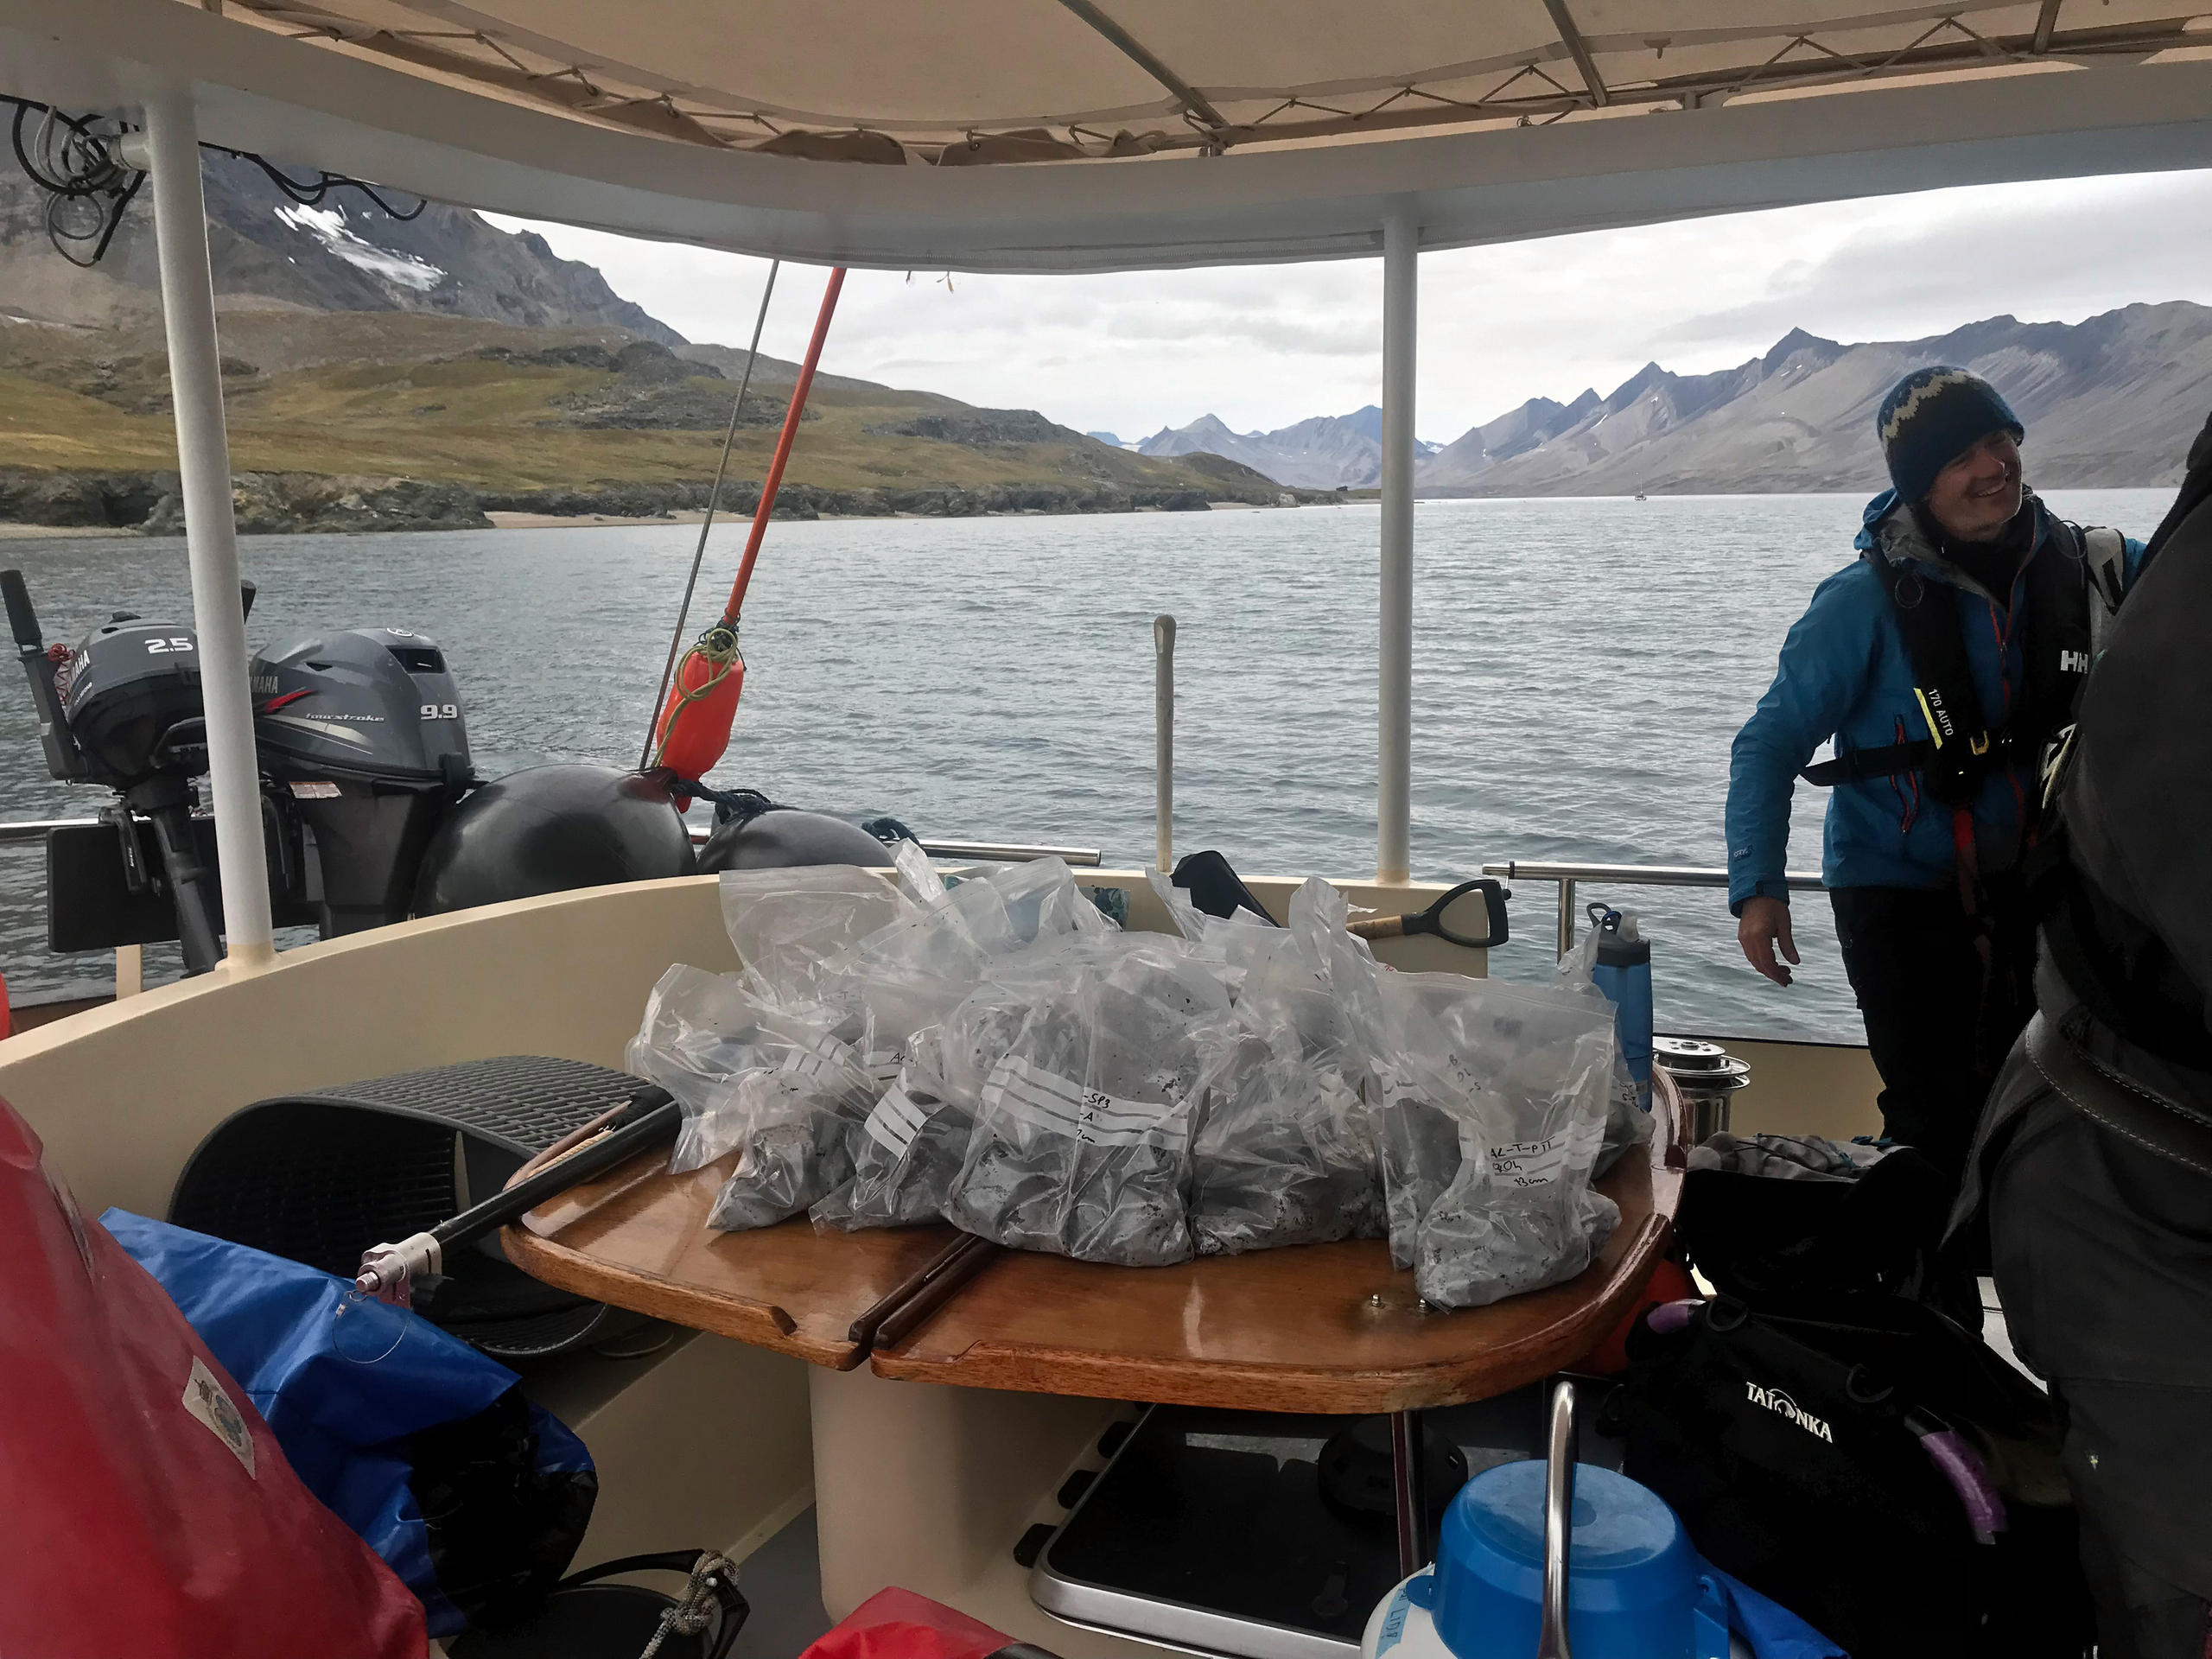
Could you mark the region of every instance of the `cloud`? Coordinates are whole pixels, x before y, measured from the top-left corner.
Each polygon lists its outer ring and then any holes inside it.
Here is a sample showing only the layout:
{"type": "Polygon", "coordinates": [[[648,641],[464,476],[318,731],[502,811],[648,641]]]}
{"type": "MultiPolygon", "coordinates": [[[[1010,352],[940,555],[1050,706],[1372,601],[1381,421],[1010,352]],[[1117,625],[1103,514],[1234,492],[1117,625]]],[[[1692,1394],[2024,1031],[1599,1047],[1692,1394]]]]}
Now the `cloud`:
{"type": "MultiPolygon", "coordinates": [[[[1417,431],[1446,440],[1539,394],[1567,400],[1586,386],[1613,388],[1653,358],[1681,372],[1709,372],[1757,356],[1794,326],[1841,340],[1923,338],[1993,314],[2069,321],[2135,301],[2212,300],[2212,174],[2197,172],[1946,190],[1434,253],[1423,257],[1417,431]]],[[[1370,260],[1291,266],[1032,277],[855,271],[849,277],[824,364],[836,372],[925,389],[991,407],[1033,407],[1076,429],[1147,433],[1213,411],[1236,429],[1272,429],[1379,400],[1380,262],[1370,260]]],[[[748,337],[766,261],[551,225],[532,225],[562,255],[597,264],[614,288],[692,339],[741,343],[748,337]]],[[[817,270],[785,267],[763,346],[785,358],[802,352],[823,280],[817,270]]]]}

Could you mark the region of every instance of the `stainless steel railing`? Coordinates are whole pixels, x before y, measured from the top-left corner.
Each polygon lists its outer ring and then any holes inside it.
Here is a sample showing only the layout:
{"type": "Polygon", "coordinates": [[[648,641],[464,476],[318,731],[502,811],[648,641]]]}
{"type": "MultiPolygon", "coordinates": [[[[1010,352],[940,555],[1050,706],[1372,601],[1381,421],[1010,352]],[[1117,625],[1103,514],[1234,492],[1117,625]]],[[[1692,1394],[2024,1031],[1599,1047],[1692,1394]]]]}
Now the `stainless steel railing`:
{"type": "MultiPolygon", "coordinates": [[[[925,852],[938,857],[996,861],[1026,861],[1057,856],[1071,866],[1095,868],[1103,863],[1102,849],[1047,845],[927,839],[921,843],[925,852]]],[[[100,821],[94,818],[67,818],[0,823],[0,843],[41,842],[51,829],[94,827],[100,821]]],[[[689,826],[693,842],[703,842],[711,832],[707,827],[689,826]]]]}
{"type": "Polygon", "coordinates": [[[27,842],[42,842],[48,831],[55,829],[95,825],[99,820],[90,818],[79,819],[57,819],[0,823],[0,844],[27,842]]]}
{"type": "MultiPolygon", "coordinates": [[[[1563,957],[1573,946],[1580,912],[1576,905],[1578,882],[1587,880],[1613,886],[1633,885],[1726,888],[1729,874],[1725,868],[1694,867],[1591,864],[1523,861],[1484,863],[1483,874],[1510,880],[1550,880],[1557,884],[1557,954],[1563,957]]],[[[1790,872],[1784,879],[1791,890],[1820,890],[1824,885],[1816,873],[1790,872]]]]}

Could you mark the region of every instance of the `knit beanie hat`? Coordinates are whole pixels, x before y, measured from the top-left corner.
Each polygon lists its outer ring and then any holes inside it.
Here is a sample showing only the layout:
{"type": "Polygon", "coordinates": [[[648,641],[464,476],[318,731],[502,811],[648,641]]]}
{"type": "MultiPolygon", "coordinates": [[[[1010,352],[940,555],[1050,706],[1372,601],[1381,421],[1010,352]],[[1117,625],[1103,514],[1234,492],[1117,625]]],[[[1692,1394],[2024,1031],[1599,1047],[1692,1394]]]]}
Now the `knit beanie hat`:
{"type": "Polygon", "coordinates": [[[1932,365],[1908,372],[1884,397],[1877,412],[1877,431],[1893,485],[1903,501],[1916,504],[1926,497],[1942,470],[1979,441],[1999,430],[2008,431],[2017,442],[2024,437],[2024,428],[2003,397],[1986,381],[1961,368],[1932,365]]]}

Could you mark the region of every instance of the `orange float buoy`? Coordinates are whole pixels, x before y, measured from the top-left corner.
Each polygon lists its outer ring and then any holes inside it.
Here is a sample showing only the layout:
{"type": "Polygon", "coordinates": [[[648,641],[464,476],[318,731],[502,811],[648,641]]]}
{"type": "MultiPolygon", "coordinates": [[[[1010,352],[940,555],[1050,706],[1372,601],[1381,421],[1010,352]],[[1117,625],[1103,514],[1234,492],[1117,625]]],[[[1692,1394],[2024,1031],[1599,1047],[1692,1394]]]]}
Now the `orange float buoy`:
{"type": "Polygon", "coordinates": [[[651,766],[667,769],[680,779],[699,780],[717,763],[727,748],[746,672],[735,628],[719,622],[707,630],[687,651],[677,671],[668,699],[657,724],[651,766]]]}

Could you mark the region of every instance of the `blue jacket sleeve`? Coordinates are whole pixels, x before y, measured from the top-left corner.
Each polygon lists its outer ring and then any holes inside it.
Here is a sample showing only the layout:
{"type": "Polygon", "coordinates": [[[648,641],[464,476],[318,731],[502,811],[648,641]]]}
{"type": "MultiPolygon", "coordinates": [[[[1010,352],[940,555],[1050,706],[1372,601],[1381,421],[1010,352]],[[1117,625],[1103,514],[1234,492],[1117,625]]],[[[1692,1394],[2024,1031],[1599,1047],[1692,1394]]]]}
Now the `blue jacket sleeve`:
{"type": "Polygon", "coordinates": [[[1738,914],[1749,897],[1788,898],[1784,877],[1791,804],[1796,776],[1824,741],[1836,734],[1864,690],[1873,656],[1875,611],[1855,589],[1856,566],[1826,580],[1783,642],[1775,679],[1733,741],[1725,819],[1731,912],[1738,914]]]}

